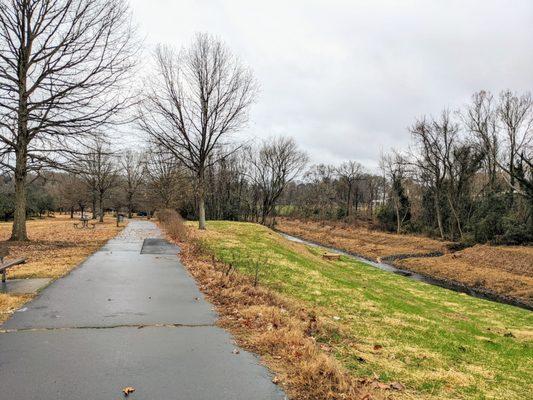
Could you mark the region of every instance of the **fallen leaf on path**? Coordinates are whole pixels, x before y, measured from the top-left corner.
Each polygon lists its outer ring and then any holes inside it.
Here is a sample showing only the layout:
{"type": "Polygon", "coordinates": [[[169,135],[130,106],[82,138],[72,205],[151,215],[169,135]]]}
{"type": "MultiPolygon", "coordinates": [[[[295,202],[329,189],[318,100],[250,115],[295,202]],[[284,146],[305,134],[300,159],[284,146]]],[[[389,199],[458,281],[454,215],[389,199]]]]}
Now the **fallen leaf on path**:
{"type": "Polygon", "coordinates": [[[135,392],[135,388],[131,387],[126,387],[122,389],[122,391],[125,397],[128,397],[131,393],[135,392]]]}

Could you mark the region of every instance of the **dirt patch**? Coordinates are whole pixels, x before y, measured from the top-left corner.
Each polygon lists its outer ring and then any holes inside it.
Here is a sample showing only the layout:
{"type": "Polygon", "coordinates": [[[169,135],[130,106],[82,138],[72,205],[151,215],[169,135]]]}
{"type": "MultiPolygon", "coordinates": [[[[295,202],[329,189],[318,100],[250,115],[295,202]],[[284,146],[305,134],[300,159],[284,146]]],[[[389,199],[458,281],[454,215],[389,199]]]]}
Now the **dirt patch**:
{"type": "Polygon", "coordinates": [[[478,245],[467,249],[440,257],[426,259],[416,258],[401,260],[396,262],[400,267],[441,278],[457,281],[472,287],[486,289],[501,295],[520,299],[533,304],[533,247],[511,247],[478,245]]]}
{"type": "Polygon", "coordinates": [[[529,303],[533,303],[533,248],[524,246],[497,246],[479,245],[452,253],[448,251],[448,243],[423,237],[408,235],[400,235],[374,231],[361,227],[352,227],[341,224],[337,225],[330,222],[322,222],[281,219],[277,226],[280,231],[357,254],[370,259],[385,259],[396,254],[408,254],[415,257],[393,261],[396,266],[443,280],[456,282],[471,287],[485,290],[502,296],[519,299],[529,303]],[[445,253],[441,256],[429,258],[422,255],[429,253],[445,253]],[[416,254],[421,254],[417,259],[416,254]]]}
{"type": "MultiPolygon", "coordinates": [[[[10,269],[7,274],[8,279],[41,278],[49,278],[56,279],[66,274],[120,231],[124,227],[117,227],[114,219],[110,217],[103,223],[97,223],[95,229],[76,229],[73,224],[78,221],[67,216],[56,216],[58,217],[27,221],[27,226],[30,242],[13,242],[1,243],[9,247],[9,255],[5,259],[22,258],[27,258],[27,263],[10,269]]],[[[32,296],[17,296],[4,294],[0,299],[0,323],[6,320],[13,311],[29,300],[32,296]]],[[[0,240],[5,241],[10,238],[12,223],[0,223],[0,240]]]]}

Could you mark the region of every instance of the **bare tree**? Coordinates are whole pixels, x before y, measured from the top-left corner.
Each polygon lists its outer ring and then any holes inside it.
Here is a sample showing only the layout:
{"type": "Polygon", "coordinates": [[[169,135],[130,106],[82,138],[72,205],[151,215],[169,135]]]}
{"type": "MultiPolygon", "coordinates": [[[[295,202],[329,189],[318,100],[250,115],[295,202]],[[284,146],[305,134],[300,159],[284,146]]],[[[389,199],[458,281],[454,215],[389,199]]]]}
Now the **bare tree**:
{"type": "Polygon", "coordinates": [[[104,222],[104,202],[109,194],[110,190],[117,185],[119,177],[115,157],[105,142],[101,139],[95,139],[87,153],[78,164],[78,170],[85,179],[85,181],[95,186],[92,188],[95,192],[98,203],[99,222],[104,222]]]}
{"type": "Polygon", "coordinates": [[[145,203],[148,210],[152,212],[159,208],[167,209],[178,207],[185,196],[189,194],[189,190],[190,172],[184,171],[184,167],[180,165],[175,158],[167,153],[162,149],[151,149],[147,156],[146,168],[147,178],[147,182],[145,196],[145,203]]]}
{"type": "Polygon", "coordinates": [[[393,204],[396,218],[396,230],[399,235],[402,231],[402,228],[404,223],[410,214],[410,205],[407,197],[404,191],[404,184],[406,179],[408,162],[403,156],[397,153],[385,155],[381,155],[380,166],[386,178],[389,180],[390,184],[389,197],[393,204]]]}
{"type": "Polygon", "coordinates": [[[472,145],[465,141],[458,141],[453,147],[446,162],[448,173],[448,179],[446,185],[446,195],[450,209],[461,239],[464,239],[463,219],[462,216],[463,213],[461,209],[469,196],[469,192],[471,179],[477,172],[483,157],[481,153],[472,145]]]}
{"type": "Polygon", "coordinates": [[[500,94],[498,109],[498,114],[505,130],[506,136],[505,163],[500,164],[501,168],[509,174],[510,180],[510,186],[514,189],[516,175],[515,170],[516,160],[523,148],[529,145],[533,138],[533,134],[532,130],[533,126],[533,101],[530,92],[520,96],[507,89],[500,94]]]}
{"type": "Polygon", "coordinates": [[[4,165],[12,170],[15,178],[16,208],[11,240],[27,240],[26,227],[26,181],[29,172],[36,172],[49,165],[57,165],[58,158],[78,138],[115,119],[128,100],[120,90],[133,64],[134,49],[126,2],[118,0],[5,0],[0,5],[0,159],[4,165]]]}
{"type": "MultiPolygon", "coordinates": [[[[355,161],[348,161],[341,164],[336,170],[338,176],[341,181],[346,185],[347,193],[347,199],[346,216],[350,216],[353,202],[352,195],[354,190],[355,184],[363,178],[363,166],[359,163],[355,161]]],[[[357,206],[356,211],[357,213],[357,206]]]]}
{"type": "Polygon", "coordinates": [[[141,186],[145,180],[146,164],[146,158],[145,154],[132,151],[128,149],[120,159],[120,165],[123,171],[125,180],[126,204],[128,212],[128,218],[132,218],[135,201],[139,194],[141,186]]]}
{"type": "Polygon", "coordinates": [[[60,199],[60,205],[70,211],[70,218],[73,218],[75,209],[79,209],[83,218],[84,212],[87,207],[89,196],[88,196],[86,183],[76,174],[72,173],[68,173],[59,176],[56,178],[58,190],[58,195],[60,199]]]}
{"type": "Polygon", "coordinates": [[[307,155],[299,150],[295,142],[292,138],[288,138],[280,137],[263,142],[260,148],[256,151],[251,151],[249,157],[249,162],[250,166],[248,175],[260,194],[261,200],[261,223],[265,224],[268,217],[272,215],[277,201],[288,183],[294,179],[301,173],[307,162],[307,155]]]}
{"type": "Polygon", "coordinates": [[[374,203],[379,200],[380,195],[383,196],[385,190],[386,182],[383,176],[376,175],[372,174],[366,174],[365,180],[366,184],[368,207],[367,206],[369,216],[372,218],[374,215],[374,203]]]}
{"type": "Polygon", "coordinates": [[[498,171],[498,161],[500,142],[498,131],[498,119],[497,110],[494,105],[492,93],[485,91],[476,92],[472,97],[472,101],[463,114],[463,121],[468,131],[473,134],[478,143],[479,152],[484,156],[483,162],[488,178],[488,185],[492,193],[496,190],[498,171]]]}
{"type": "Polygon", "coordinates": [[[241,66],[237,58],[232,55],[222,42],[206,34],[198,34],[190,47],[177,54],[169,48],[158,47],[155,57],[157,70],[154,78],[147,83],[143,101],[138,114],[139,126],[157,146],[163,148],[172,155],[195,174],[197,185],[199,228],[205,230],[205,173],[207,168],[220,160],[224,155],[223,146],[230,135],[240,129],[246,121],[249,107],[254,99],[257,91],[256,84],[251,71],[241,66]]]}
{"type": "Polygon", "coordinates": [[[336,199],[335,182],[336,168],[332,165],[318,164],[320,165],[313,165],[304,175],[304,185],[302,185],[301,203],[303,204],[305,214],[309,214],[321,217],[331,216],[334,212],[336,206],[335,199],[336,199]]]}
{"type": "Polygon", "coordinates": [[[411,150],[411,159],[416,168],[419,180],[428,187],[432,194],[436,218],[440,236],[443,240],[445,236],[443,224],[442,202],[445,196],[445,186],[446,180],[449,176],[449,159],[458,134],[458,126],[450,120],[450,113],[448,110],[444,110],[439,119],[432,118],[428,121],[427,117],[417,121],[410,129],[414,140],[414,146],[411,150]]]}

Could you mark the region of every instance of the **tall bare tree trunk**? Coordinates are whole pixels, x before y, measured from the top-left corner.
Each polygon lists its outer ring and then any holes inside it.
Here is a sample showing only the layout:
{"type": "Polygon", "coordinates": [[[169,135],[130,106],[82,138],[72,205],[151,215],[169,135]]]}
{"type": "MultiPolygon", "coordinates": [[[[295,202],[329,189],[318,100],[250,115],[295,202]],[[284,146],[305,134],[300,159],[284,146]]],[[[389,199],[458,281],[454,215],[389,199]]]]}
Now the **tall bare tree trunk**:
{"type": "Polygon", "coordinates": [[[438,226],[441,239],[445,239],[444,233],[442,219],[442,215],[440,205],[439,198],[436,193],[435,196],[435,210],[437,218],[438,226]]]}
{"type": "Polygon", "coordinates": [[[23,241],[27,240],[26,221],[26,205],[27,201],[26,186],[27,168],[28,146],[28,105],[27,82],[27,67],[29,56],[27,49],[25,47],[20,49],[21,55],[18,70],[18,93],[19,97],[18,104],[18,112],[17,119],[18,119],[16,147],[15,184],[15,204],[14,221],[12,231],[11,240],[16,241],[23,241]]]}
{"type": "Polygon", "coordinates": [[[201,166],[198,175],[198,206],[199,228],[201,230],[205,230],[206,228],[205,202],[205,187],[204,172],[204,168],[201,166]]]}
{"type": "Polygon", "coordinates": [[[346,215],[348,218],[351,214],[352,202],[352,189],[351,184],[349,184],[347,200],[347,208],[346,215]]]}
{"type": "Polygon", "coordinates": [[[401,226],[402,220],[400,216],[400,205],[399,200],[397,201],[395,201],[395,207],[397,223],[397,234],[400,234],[401,232],[401,226]]]}
{"type": "Polygon", "coordinates": [[[133,215],[133,195],[129,194],[128,195],[128,218],[131,219],[133,215]]]}
{"type": "Polygon", "coordinates": [[[206,225],[205,206],[205,196],[203,192],[203,190],[199,195],[198,204],[199,208],[198,212],[199,216],[199,229],[204,230],[206,229],[206,225]]]}
{"type": "Polygon", "coordinates": [[[458,229],[461,241],[464,237],[462,229],[461,224],[460,218],[456,209],[454,205],[450,196],[449,194],[448,197],[448,202],[456,223],[456,225],[458,229]]]}
{"type": "Polygon", "coordinates": [[[104,214],[103,201],[103,197],[101,194],[99,197],[99,222],[103,223],[104,221],[104,214]]]}
{"type": "Polygon", "coordinates": [[[27,240],[26,221],[26,205],[27,201],[26,196],[26,156],[17,156],[17,166],[15,174],[15,205],[14,220],[12,228],[12,234],[10,240],[15,241],[23,241],[27,240]]]}
{"type": "MultiPolygon", "coordinates": [[[[10,240],[17,241],[23,241],[27,240],[26,219],[26,207],[27,199],[26,188],[27,166],[27,143],[26,139],[28,134],[27,97],[23,94],[19,103],[18,142],[18,148],[16,154],[15,179],[15,204],[14,221],[12,229],[12,234],[10,240]]],[[[21,85],[21,91],[25,92],[25,83],[21,85]]]]}
{"type": "Polygon", "coordinates": [[[93,189],[92,194],[92,219],[97,219],[97,198],[96,193],[93,189]]]}

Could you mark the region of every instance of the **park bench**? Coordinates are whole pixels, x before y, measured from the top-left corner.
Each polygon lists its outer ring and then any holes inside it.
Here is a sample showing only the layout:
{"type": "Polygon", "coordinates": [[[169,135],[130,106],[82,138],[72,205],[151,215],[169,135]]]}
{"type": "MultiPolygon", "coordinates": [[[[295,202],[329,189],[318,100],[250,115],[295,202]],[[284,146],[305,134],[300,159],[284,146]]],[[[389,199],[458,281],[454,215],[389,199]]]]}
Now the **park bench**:
{"type": "Polygon", "coordinates": [[[17,265],[23,264],[27,261],[26,260],[25,258],[14,259],[14,260],[4,262],[3,258],[1,258],[0,267],[0,272],[2,275],[2,283],[6,283],[6,273],[8,269],[17,265]]]}
{"type": "Polygon", "coordinates": [[[90,223],[89,225],[89,219],[84,217],[82,217],[78,223],[74,223],[74,227],[80,229],[94,229],[96,225],[95,223],[90,223]]]}

